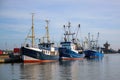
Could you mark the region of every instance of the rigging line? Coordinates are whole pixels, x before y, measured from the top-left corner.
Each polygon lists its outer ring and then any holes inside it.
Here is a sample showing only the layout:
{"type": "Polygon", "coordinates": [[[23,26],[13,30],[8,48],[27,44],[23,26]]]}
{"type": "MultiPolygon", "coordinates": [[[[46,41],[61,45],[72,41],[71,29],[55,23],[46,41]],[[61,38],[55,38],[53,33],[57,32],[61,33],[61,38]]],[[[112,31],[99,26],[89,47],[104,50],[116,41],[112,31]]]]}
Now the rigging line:
{"type": "Polygon", "coordinates": [[[24,44],[25,44],[31,32],[31,28],[30,28],[26,38],[25,39],[24,44]]]}

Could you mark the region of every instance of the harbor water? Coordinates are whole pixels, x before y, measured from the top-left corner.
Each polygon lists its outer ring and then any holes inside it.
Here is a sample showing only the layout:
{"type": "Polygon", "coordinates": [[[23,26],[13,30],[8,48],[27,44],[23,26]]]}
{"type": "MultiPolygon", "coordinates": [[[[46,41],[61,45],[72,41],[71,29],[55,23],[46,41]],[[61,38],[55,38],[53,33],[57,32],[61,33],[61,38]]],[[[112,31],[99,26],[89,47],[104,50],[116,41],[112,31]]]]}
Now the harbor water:
{"type": "Polygon", "coordinates": [[[103,59],[92,59],[88,60],[88,59],[72,61],[64,61],[58,62],[60,61],[48,63],[1,63],[0,66],[0,80],[119,80],[120,78],[120,54],[105,54],[103,59]]]}

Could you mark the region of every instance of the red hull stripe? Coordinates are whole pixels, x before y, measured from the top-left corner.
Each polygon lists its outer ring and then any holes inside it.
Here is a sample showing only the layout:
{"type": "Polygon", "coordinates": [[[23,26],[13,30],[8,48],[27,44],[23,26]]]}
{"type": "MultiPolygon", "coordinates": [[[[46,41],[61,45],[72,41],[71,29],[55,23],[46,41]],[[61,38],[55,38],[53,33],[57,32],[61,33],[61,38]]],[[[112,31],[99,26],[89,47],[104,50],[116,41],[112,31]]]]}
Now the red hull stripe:
{"type": "Polygon", "coordinates": [[[85,58],[62,58],[62,60],[83,60],[85,58]]]}
{"type": "Polygon", "coordinates": [[[54,62],[58,60],[24,60],[24,63],[36,63],[39,62],[37,63],[48,62],[54,62]]]}

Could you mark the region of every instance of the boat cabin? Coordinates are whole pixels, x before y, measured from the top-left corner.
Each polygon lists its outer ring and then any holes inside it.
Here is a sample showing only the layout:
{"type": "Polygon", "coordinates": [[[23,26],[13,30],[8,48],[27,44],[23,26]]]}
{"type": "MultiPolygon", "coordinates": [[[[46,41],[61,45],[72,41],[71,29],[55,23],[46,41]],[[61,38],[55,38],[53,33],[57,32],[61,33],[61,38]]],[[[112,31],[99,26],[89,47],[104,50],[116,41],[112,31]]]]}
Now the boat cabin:
{"type": "Polygon", "coordinates": [[[76,49],[76,45],[74,43],[70,42],[61,42],[61,44],[63,48],[72,49],[76,49]]]}
{"type": "Polygon", "coordinates": [[[54,43],[40,43],[39,45],[38,43],[39,49],[46,49],[50,50],[51,48],[52,46],[53,48],[54,43]]]}

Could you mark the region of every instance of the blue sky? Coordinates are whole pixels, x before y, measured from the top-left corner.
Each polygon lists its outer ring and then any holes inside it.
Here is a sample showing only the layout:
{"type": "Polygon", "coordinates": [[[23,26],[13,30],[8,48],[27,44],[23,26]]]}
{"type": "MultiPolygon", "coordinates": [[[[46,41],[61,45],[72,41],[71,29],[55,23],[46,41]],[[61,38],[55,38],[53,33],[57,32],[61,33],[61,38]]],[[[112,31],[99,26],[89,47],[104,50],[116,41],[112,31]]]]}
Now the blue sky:
{"type": "Polygon", "coordinates": [[[111,44],[111,48],[116,49],[120,48],[120,37],[119,39],[120,31],[120,5],[120,1],[118,0],[0,0],[0,49],[12,49],[15,47],[20,47],[22,43],[24,43],[25,38],[27,35],[31,26],[31,13],[35,13],[34,22],[36,36],[39,38],[45,35],[45,29],[44,29],[46,24],[45,21],[46,19],[50,20],[49,29],[50,27],[50,35],[52,40],[58,43],[61,40],[63,32],[63,25],[70,21],[73,28],[77,27],[77,26],[80,22],[81,26],[79,34],[79,38],[82,40],[84,40],[84,38],[89,32],[95,36],[96,37],[98,31],[100,34],[99,43],[101,46],[107,41],[111,44]]]}

